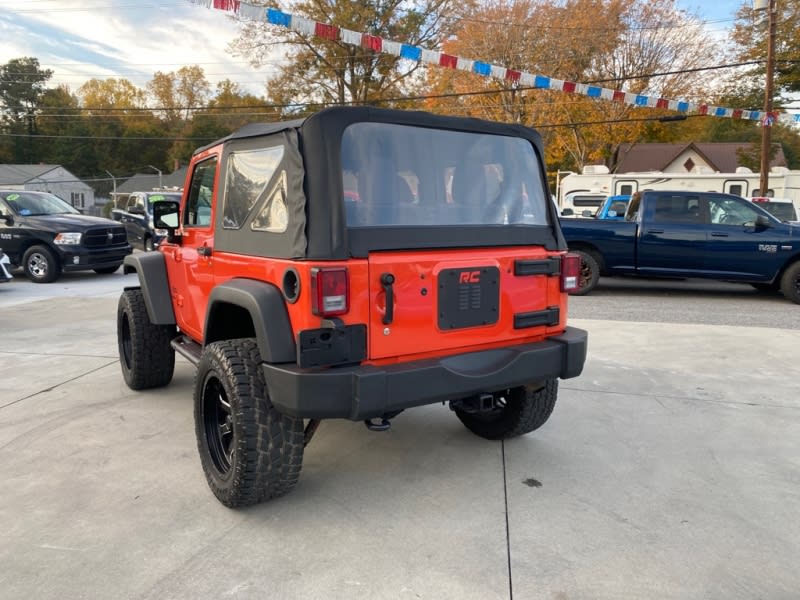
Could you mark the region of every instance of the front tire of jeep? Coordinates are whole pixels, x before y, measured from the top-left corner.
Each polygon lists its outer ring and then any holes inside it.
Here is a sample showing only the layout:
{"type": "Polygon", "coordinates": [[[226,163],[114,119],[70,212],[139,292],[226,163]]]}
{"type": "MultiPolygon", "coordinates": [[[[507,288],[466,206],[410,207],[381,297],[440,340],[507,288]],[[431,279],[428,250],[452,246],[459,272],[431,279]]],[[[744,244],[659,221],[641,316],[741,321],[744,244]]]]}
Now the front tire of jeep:
{"type": "Polygon", "coordinates": [[[232,508],[247,506],[284,495],[296,485],[301,471],[304,448],[303,420],[281,414],[273,406],[266,388],[258,346],[254,339],[247,338],[214,342],[205,347],[198,365],[194,389],[194,407],[195,429],[201,462],[209,487],[221,503],[232,508]]]}
{"type": "Polygon", "coordinates": [[[557,379],[547,379],[543,386],[520,386],[496,394],[499,406],[492,411],[477,413],[466,412],[455,408],[456,414],[465,426],[474,434],[489,440],[509,439],[532,432],[540,427],[550,418],[557,399],[558,385],[557,379]]]}
{"type": "Polygon", "coordinates": [[[132,390],[138,390],[166,386],[171,380],[174,372],[175,352],[170,343],[176,332],[175,326],[155,325],[150,322],[142,292],[139,288],[123,291],[118,304],[117,325],[118,348],[123,376],[126,383],[132,390]]]}
{"type": "Polygon", "coordinates": [[[58,279],[61,274],[61,265],[57,257],[53,251],[46,246],[40,245],[31,246],[24,254],[22,264],[25,275],[34,283],[49,283],[58,279]]]}

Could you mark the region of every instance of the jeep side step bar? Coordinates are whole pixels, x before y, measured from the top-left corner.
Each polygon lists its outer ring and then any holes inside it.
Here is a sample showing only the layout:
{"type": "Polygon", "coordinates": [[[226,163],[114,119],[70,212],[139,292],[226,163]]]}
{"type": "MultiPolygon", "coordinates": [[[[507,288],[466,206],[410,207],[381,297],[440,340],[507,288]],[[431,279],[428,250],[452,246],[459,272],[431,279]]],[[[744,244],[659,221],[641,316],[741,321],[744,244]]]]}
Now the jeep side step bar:
{"type": "Polygon", "coordinates": [[[187,336],[185,335],[179,335],[172,340],[170,344],[173,349],[179,354],[188,360],[192,365],[197,366],[200,360],[202,351],[202,346],[187,336]]]}

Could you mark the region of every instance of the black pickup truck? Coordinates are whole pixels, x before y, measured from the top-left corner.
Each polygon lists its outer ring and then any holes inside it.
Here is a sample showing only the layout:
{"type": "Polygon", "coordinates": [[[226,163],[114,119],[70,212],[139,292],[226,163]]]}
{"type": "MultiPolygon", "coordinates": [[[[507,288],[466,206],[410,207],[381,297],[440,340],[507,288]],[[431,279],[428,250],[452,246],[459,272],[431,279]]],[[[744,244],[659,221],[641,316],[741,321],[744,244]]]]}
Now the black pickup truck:
{"type": "Polygon", "coordinates": [[[100,274],[113,273],[121,266],[125,257],[133,251],[127,240],[124,228],[112,220],[83,214],[55,195],[43,192],[19,190],[0,190],[0,244],[13,265],[22,266],[25,275],[35,283],[47,283],[55,281],[63,271],[93,270],[100,274]]]}
{"type": "Polygon", "coordinates": [[[571,251],[579,253],[582,260],[580,288],[575,295],[587,294],[595,287],[600,275],[627,275],[657,277],[703,278],[748,283],[762,291],[781,291],[786,298],[800,304],[800,226],[782,222],[756,204],[738,196],[712,192],[662,191],[646,191],[634,195],[629,204],[624,220],[562,219],[561,223],[563,234],[571,251]]]}
{"type": "Polygon", "coordinates": [[[147,251],[153,250],[166,235],[167,231],[153,226],[153,207],[154,203],[165,200],[179,202],[181,198],[181,191],[165,191],[134,192],[129,195],[123,206],[112,210],[112,219],[121,223],[125,228],[129,243],[135,248],[147,251]]]}

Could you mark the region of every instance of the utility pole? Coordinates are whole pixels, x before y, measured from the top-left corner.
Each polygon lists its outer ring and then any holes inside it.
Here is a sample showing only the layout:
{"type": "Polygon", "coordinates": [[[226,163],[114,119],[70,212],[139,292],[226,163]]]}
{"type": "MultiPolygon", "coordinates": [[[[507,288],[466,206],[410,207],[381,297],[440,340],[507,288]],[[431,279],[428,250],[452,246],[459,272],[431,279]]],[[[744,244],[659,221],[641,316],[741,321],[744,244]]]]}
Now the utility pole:
{"type": "MultiPolygon", "coordinates": [[[[773,107],[774,51],[776,30],[776,18],[777,0],[768,0],[768,29],[766,75],[764,106],[764,116],[761,122],[762,131],[761,148],[760,195],[765,197],[769,188],[769,175],[771,128],[774,120],[773,107]]],[[[763,9],[766,2],[762,1],[754,3],[754,10],[763,9]]]]}
{"type": "Polygon", "coordinates": [[[163,188],[162,175],[162,171],[156,167],[152,165],[148,165],[149,168],[153,169],[158,172],[159,180],[159,188],[163,188]]]}

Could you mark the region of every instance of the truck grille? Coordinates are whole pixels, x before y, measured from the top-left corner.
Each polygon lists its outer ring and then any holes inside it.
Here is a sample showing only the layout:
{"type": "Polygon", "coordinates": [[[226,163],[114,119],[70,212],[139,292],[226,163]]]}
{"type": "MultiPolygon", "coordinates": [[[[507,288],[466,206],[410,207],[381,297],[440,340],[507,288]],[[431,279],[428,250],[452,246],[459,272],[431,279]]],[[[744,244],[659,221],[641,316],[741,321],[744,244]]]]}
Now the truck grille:
{"type": "Polygon", "coordinates": [[[127,244],[127,238],[125,229],[120,226],[111,226],[109,227],[97,227],[88,229],[84,234],[83,239],[84,245],[89,248],[101,248],[125,245],[127,244]]]}

